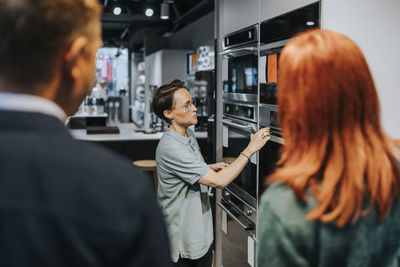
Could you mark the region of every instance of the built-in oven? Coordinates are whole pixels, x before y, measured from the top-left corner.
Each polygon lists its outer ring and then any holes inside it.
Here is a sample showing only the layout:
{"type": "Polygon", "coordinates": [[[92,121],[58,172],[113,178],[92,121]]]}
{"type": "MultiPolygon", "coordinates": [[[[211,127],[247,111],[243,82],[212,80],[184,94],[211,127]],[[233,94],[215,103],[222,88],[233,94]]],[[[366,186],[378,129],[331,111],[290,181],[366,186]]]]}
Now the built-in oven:
{"type": "Polygon", "coordinates": [[[320,27],[320,1],[316,2],[308,5],[278,16],[262,22],[260,25],[260,43],[263,44],[270,43],[290,38],[295,35],[299,33],[311,29],[320,27]]]}
{"type": "Polygon", "coordinates": [[[233,267],[239,267],[254,266],[255,256],[255,247],[256,209],[244,202],[234,194],[228,190],[224,190],[222,194],[222,199],[216,203],[221,209],[221,224],[222,258],[222,266],[233,267]]]}
{"type": "Polygon", "coordinates": [[[283,47],[291,37],[298,33],[311,29],[320,27],[320,2],[317,2],[263,22],[260,25],[260,47],[259,70],[260,98],[260,103],[268,105],[277,105],[277,98],[278,90],[277,86],[279,61],[280,54],[283,47]]]}
{"type": "MultiPolygon", "coordinates": [[[[224,116],[222,121],[223,127],[223,160],[226,162],[231,162],[236,159],[245,148],[246,148],[257,129],[257,124],[252,122],[240,120],[230,117],[224,116]]],[[[251,158],[250,162],[245,166],[241,172],[224,190],[236,196],[245,203],[256,209],[257,187],[257,176],[256,153],[251,158]]]]}
{"type": "MultiPolygon", "coordinates": [[[[220,231],[221,245],[220,249],[221,253],[221,262],[222,266],[233,267],[238,267],[255,266],[255,240],[257,193],[257,162],[256,154],[254,154],[238,176],[227,186],[221,191],[222,197],[217,203],[221,211],[221,227],[220,231]]],[[[225,99],[223,103],[222,136],[223,142],[223,161],[232,163],[248,145],[257,130],[258,111],[258,107],[256,103],[229,100],[225,99]]]]}
{"type": "Polygon", "coordinates": [[[257,43],[258,41],[258,25],[254,25],[229,34],[224,37],[224,44],[223,49],[225,50],[221,53],[228,62],[228,79],[224,84],[223,89],[224,91],[223,96],[224,100],[233,101],[239,101],[256,103],[257,101],[258,55],[257,43]]]}

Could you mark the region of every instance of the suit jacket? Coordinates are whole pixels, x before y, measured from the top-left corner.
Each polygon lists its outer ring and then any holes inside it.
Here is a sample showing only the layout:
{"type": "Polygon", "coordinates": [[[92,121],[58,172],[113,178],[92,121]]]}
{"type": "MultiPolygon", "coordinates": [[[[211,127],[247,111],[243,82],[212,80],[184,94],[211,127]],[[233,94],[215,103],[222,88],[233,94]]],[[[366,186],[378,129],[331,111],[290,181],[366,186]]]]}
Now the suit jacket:
{"type": "Polygon", "coordinates": [[[53,117],[37,113],[0,111],[0,266],[10,267],[19,266],[66,266],[70,267],[87,266],[170,266],[168,244],[166,229],[149,180],[130,161],[94,145],[73,139],[59,120],[53,117]]]}

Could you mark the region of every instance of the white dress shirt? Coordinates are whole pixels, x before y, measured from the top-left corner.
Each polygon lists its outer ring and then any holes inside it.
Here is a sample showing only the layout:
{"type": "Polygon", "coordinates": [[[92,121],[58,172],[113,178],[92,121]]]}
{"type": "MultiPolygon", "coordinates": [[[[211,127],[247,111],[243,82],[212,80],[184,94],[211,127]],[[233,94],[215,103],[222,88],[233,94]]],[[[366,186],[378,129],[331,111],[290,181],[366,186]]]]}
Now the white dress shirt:
{"type": "Polygon", "coordinates": [[[45,98],[26,94],[14,93],[4,92],[0,92],[0,110],[20,111],[27,112],[36,112],[48,115],[53,116],[64,122],[67,116],[61,107],[55,103],[45,98]]]}

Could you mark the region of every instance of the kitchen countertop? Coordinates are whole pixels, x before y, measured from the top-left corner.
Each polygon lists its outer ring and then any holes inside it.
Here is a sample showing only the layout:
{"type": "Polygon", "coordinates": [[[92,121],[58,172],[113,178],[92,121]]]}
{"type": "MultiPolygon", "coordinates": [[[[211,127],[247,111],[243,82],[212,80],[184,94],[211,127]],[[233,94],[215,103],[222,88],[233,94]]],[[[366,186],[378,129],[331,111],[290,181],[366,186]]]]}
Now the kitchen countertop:
{"type": "MultiPolygon", "coordinates": [[[[69,130],[72,136],[76,139],[88,141],[108,142],[109,141],[129,141],[152,140],[159,140],[163,134],[163,132],[159,132],[152,134],[146,134],[142,132],[135,132],[136,126],[132,123],[121,123],[117,124],[110,124],[106,126],[117,126],[121,132],[118,134],[87,134],[85,129],[71,129],[69,130]]],[[[207,132],[194,132],[197,139],[207,138],[207,132]]]]}

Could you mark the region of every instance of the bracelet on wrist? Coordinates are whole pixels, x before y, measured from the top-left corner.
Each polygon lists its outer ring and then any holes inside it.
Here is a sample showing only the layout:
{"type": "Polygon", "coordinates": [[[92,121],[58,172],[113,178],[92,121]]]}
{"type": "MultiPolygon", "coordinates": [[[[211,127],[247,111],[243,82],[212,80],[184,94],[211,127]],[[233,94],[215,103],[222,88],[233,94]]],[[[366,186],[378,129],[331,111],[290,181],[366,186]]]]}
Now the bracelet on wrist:
{"type": "Polygon", "coordinates": [[[250,161],[251,159],[251,157],[247,155],[243,152],[240,153],[240,154],[245,157],[250,161]]]}

